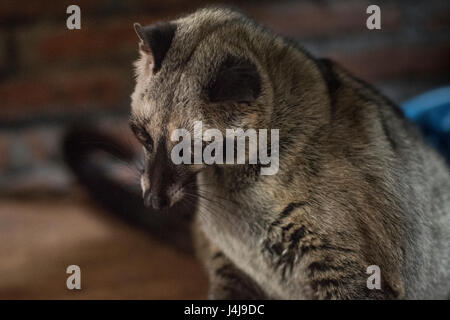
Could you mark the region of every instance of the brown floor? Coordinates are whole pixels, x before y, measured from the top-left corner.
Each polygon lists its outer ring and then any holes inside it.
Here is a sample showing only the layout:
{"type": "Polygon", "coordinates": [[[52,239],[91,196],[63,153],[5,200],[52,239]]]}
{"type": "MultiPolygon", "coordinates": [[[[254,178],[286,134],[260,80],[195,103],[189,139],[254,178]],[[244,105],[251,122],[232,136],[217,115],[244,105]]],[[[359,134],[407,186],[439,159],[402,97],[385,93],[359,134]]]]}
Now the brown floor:
{"type": "Polygon", "coordinates": [[[178,252],[152,239],[147,235],[121,223],[91,204],[87,197],[76,196],[73,198],[55,199],[0,199],[0,299],[200,299],[205,298],[206,286],[206,279],[201,267],[193,257],[178,252]],[[67,290],[66,285],[66,267],[73,264],[81,267],[81,290],[67,290]]]}

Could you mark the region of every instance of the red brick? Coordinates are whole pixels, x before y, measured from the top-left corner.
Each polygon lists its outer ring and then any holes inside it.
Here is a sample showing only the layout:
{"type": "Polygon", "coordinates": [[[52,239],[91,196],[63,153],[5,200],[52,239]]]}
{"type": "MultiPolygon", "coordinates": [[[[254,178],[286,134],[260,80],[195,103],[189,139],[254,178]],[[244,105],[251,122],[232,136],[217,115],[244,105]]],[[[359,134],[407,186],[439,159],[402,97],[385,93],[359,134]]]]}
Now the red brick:
{"type": "Polygon", "coordinates": [[[446,29],[450,30],[450,11],[446,10],[448,11],[440,12],[439,12],[429,17],[426,25],[429,29],[434,31],[437,30],[441,30],[446,29]]]}
{"type": "MultiPolygon", "coordinates": [[[[101,18],[107,14],[109,15],[120,16],[127,13],[137,14],[150,13],[162,13],[179,14],[184,11],[189,11],[196,7],[211,4],[211,1],[203,0],[132,0],[122,1],[100,0],[93,1],[91,0],[79,0],[75,1],[69,0],[63,0],[59,1],[49,0],[30,1],[25,3],[15,0],[2,0],[0,3],[0,25],[3,23],[40,22],[44,19],[54,21],[60,21],[65,26],[66,16],[67,18],[66,9],[69,5],[76,4],[81,8],[82,19],[89,16],[101,18]]],[[[232,3],[238,1],[228,1],[232,3]]]]}
{"type": "Polygon", "coordinates": [[[64,29],[56,33],[45,38],[39,46],[38,51],[41,58],[46,62],[52,62],[59,59],[87,58],[92,59],[110,55],[118,50],[125,50],[129,52],[137,47],[136,37],[132,27],[132,22],[126,24],[114,26],[108,29],[102,28],[83,26],[81,30],[70,30],[64,29]]]}
{"type": "MultiPolygon", "coordinates": [[[[165,7],[153,1],[143,1],[135,5],[145,7],[144,13],[120,15],[120,17],[98,18],[89,14],[90,10],[82,10],[82,30],[66,30],[65,22],[40,24],[31,30],[25,30],[19,34],[21,41],[21,51],[27,66],[35,68],[43,64],[55,64],[69,61],[74,64],[79,62],[92,63],[122,59],[123,61],[132,59],[136,53],[136,38],[132,26],[133,22],[138,21],[145,25],[161,20],[166,20],[177,13],[188,11],[195,3],[201,4],[205,1],[199,1],[189,4],[185,1],[170,1],[183,4],[164,11],[156,10],[149,12],[153,7],[165,7]]],[[[308,3],[291,3],[249,5],[243,6],[249,15],[273,28],[280,33],[298,38],[322,35],[331,35],[346,32],[367,32],[365,22],[367,17],[365,5],[355,4],[352,0],[337,4],[328,4],[319,6],[308,3]]],[[[389,8],[383,7],[382,26],[385,31],[400,25],[401,16],[397,8],[390,6],[389,8]]]]}
{"type": "Polygon", "coordinates": [[[125,99],[129,93],[123,90],[132,83],[131,76],[126,84],[123,80],[123,76],[114,72],[113,70],[105,71],[88,70],[83,73],[76,73],[56,75],[47,75],[43,74],[36,78],[32,77],[13,81],[5,84],[0,87],[0,96],[2,100],[2,107],[0,110],[0,116],[19,116],[31,111],[36,113],[40,111],[70,109],[77,109],[81,106],[93,106],[104,107],[110,105],[116,105],[125,99]]]}
{"type": "Polygon", "coordinates": [[[4,170],[7,165],[7,154],[8,146],[9,142],[8,135],[2,132],[0,132],[0,172],[4,171],[4,170]]]}
{"type": "MultiPolygon", "coordinates": [[[[296,3],[292,2],[267,5],[249,6],[245,8],[248,14],[256,20],[261,22],[278,32],[285,35],[298,38],[305,37],[332,35],[347,32],[367,32],[366,21],[368,16],[366,13],[367,4],[344,1],[338,1],[330,3],[324,3],[319,6],[309,3],[296,3]]],[[[398,8],[391,5],[385,5],[382,10],[382,17],[381,22],[383,30],[391,30],[401,25],[401,14],[398,8]]]]}
{"type": "Polygon", "coordinates": [[[350,71],[362,78],[370,81],[409,76],[413,75],[418,76],[426,76],[434,73],[443,74],[450,72],[450,46],[442,46],[440,47],[396,47],[384,48],[368,52],[344,53],[331,53],[330,57],[339,62],[350,71]]]}
{"type": "Polygon", "coordinates": [[[117,18],[109,18],[94,22],[92,18],[82,20],[81,30],[68,30],[64,24],[46,23],[40,24],[33,27],[18,31],[19,47],[21,54],[22,65],[28,68],[37,69],[51,66],[88,64],[93,65],[122,62],[128,61],[127,67],[131,66],[131,61],[137,57],[137,38],[133,29],[133,23],[137,21],[147,24],[163,19],[163,16],[147,15],[140,15],[136,16],[128,16],[117,18]]]}
{"type": "Polygon", "coordinates": [[[99,11],[103,8],[108,7],[109,0],[98,0],[94,1],[86,0],[76,0],[78,1],[64,0],[58,1],[46,0],[22,2],[14,0],[2,0],[0,3],[0,21],[7,22],[24,22],[22,21],[31,22],[42,21],[43,19],[60,20],[65,27],[66,16],[67,18],[66,10],[69,5],[75,4],[81,7],[82,15],[98,11],[99,11]]]}

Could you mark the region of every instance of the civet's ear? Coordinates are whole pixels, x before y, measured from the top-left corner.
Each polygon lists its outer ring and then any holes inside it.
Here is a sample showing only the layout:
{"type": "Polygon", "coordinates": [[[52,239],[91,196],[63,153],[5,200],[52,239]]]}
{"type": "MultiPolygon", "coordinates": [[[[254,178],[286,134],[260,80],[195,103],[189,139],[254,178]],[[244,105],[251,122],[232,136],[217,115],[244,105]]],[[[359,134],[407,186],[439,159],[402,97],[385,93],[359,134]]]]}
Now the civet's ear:
{"type": "Polygon", "coordinates": [[[172,23],[158,23],[150,26],[142,27],[139,23],[135,23],[134,28],[140,40],[140,49],[147,54],[151,55],[153,60],[153,71],[154,73],[158,72],[161,67],[163,60],[167,53],[171,45],[176,29],[176,25],[172,23]]]}
{"type": "Polygon", "coordinates": [[[210,81],[206,89],[208,97],[211,102],[219,102],[224,101],[243,102],[248,103],[254,101],[259,96],[261,89],[261,81],[260,76],[256,67],[250,60],[236,57],[234,56],[228,56],[221,64],[217,73],[210,81]]]}

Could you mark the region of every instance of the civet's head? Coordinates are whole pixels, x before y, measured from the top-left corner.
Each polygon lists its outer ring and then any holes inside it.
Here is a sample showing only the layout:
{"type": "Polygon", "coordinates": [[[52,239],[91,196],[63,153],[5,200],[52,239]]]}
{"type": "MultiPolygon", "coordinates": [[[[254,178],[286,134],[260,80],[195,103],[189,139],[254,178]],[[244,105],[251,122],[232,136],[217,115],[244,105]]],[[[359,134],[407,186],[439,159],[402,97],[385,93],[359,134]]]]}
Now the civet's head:
{"type": "Polygon", "coordinates": [[[171,160],[171,150],[177,142],[171,141],[171,133],[176,129],[184,128],[192,132],[195,121],[202,121],[203,129],[216,128],[224,132],[226,128],[268,128],[272,105],[272,91],[268,85],[268,77],[256,52],[255,46],[263,39],[263,32],[255,32],[255,27],[241,14],[226,9],[204,9],[186,17],[166,23],[159,23],[145,27],[135,24],[135,29],[140,41],[140,58],[136,63],[136,86],[132,95],[131,128],[145,149],[146,165],[141,181],[145,202],[155,208],[169,207],[183,197],[184,186],[204,165],[174,165],[171,160]]]}

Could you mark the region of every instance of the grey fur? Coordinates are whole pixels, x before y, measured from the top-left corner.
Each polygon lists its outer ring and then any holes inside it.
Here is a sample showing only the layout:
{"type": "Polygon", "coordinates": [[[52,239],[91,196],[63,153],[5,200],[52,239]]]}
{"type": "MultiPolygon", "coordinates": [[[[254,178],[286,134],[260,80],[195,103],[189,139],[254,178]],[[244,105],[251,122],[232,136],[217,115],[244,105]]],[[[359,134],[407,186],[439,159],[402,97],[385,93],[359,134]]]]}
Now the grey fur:
{"type": "MultiPolygon", "coordinates": [[[[242,165],[184,165],[151,171],[163,176],[169,171],[173,179],[167,193],[171,203],[196,196],[199,202],[195,230],[198,252],[210,274],[210,298],[355,299],[388,299],[399,298],[416,299],[447,298],[450,292],[450,174],[444,160],[424,142],[417,130],[403,118],[394,105],[370,87],[329,61],[316,60],[291,43],[256,24],[239,13],[226,9],[204,9],[172,22],[177,27],[172,42],[158,72],[152,72],[152,55],[144,52],[136,63],[137,85],[132,97],[132,124],[149,133],[158,149],[146,154],[150,165],[159,152],[169,153],[174,143],[170,141],[171,130],[178,128],[193,129],[193,121],[202,120],[205,129],[234,127],[280,129],[280,171],[274,176],[259,176],[258,166],[242,165]],[[254,102],[246,103],[208,101],[205,89],[225,58],[230,55],[250,60],[257,68],[261,82],[260,94],[254,102]],[[370,264],[381,267],[382,290],[368,290],[366,269],[370,264]],[[190,195],[187,183],[193,175],[197,176],[198,194],[190,195]]],[[[143,191],[152,189],[152,180],[162,180],[146,172],[142,178],[143,191]]]]}

